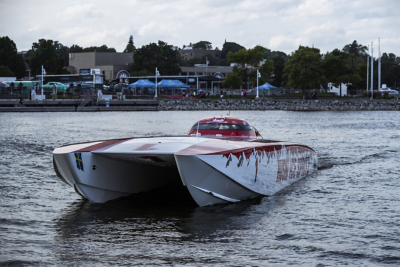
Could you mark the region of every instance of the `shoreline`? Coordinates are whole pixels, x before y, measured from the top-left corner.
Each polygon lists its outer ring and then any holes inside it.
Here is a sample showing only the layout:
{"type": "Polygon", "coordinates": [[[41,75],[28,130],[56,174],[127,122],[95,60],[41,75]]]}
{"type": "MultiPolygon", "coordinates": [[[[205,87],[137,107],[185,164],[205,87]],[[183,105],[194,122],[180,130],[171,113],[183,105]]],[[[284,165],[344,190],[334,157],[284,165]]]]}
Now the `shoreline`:
{"type": "Polygon", "coordinates": [[[98,101],[98,105],[91,105],[81,106],[79,100],[62,100],[32,101],[26,100],[22,106],[19,104],[19,100],[0,100],[0,112],[86,112],[109,111],[187,111],[214,110],[276,110],[299,111],[377,111],[381,110],[388,111],[400,111],[400,100],[390,99],[368,100],[364,98],[358,98],[352,99],[346,98],[342,99],[327,100],[325,99],[318,100],[278,99],[255,100],[251,99],[228,100],[230,99],[214,100],[207,99],[201,100],[194,100],[190,99],[180,100],[126,100],[98,101]]]}
{"type": "Polygon", "coordinates": [[[223,99],[212,102],[200,101],[182,101],[178,100],[166,101],[160,101],[159,111],[168,110],[186,110],[190,111],[197,110],[276,110],[299,111],[376,111],[380,110],[393,111],[400,111],[400,100],[371,100],[360,99],[354,100],[344,99],[339,101],[338,99],[334,100],[268,100],[264,101],[258,100],[231,100],[231,101],[223,99]]]}

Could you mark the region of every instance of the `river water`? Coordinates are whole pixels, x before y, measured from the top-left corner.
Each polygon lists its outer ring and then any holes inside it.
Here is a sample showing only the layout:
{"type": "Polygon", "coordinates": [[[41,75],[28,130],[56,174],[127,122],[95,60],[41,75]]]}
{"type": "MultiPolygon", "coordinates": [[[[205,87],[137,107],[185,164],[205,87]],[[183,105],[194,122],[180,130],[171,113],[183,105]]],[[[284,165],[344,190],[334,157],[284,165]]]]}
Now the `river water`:
{"type": "Polygon", "coordinates": [[[73,189],[59,180],[52,167],[52,151],[56,146],[77,142],[148,135],[185,134],[198,119],[209,116],[226,115],[226,111],[162,112],[37,113],[0,113],[0,265],[19,266],[124,266],[145,265],[158,266],[338,266],[347,264],[351,266],[400,266],[400,112],[299,112],[277,111],[235,111],[231,115],[245,119],[262,133],[264,138],[296,142],[310,146],[317,152],[319,159],[319,170],[273,196],[234,204],[205,207],[193,207],[183,200],[167,201],[175,196],[164,192],[160,200],[151,194],[114,201],[104,204],[93,204],[80,197],[73,189]]]}

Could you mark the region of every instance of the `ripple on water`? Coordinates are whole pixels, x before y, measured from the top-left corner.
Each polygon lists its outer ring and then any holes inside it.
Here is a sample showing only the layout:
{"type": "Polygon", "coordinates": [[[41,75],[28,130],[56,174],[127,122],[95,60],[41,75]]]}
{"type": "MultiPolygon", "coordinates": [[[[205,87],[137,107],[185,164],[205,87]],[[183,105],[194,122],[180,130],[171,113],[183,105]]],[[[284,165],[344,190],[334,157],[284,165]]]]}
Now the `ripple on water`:
{"type": "Polygon", "coordinates": [[[391,112],[389,117],[380,112],[336,112],[236,111],[231,114],[251,122],[268,139],[285,140],[302,143],[315,149],[319,156],[319,171],[272,196],[246,201],[235,204],[196,208],[188,195],[167,192],[173,189],[141,194],[103,204],[93,204],[83,199],[56,177],[52,165],[52,152],[55,147],[69,143],[136,136],[166,134],[185,134],[190,126],[200,118],[227,112],[173,112],[50,113],[0,113],[1,130],[0,185],[0,262],[9,266],[77,265],[109,266],[156,265],[219,266],[223,265],[252,266],[280,265],[327,266],[349,265],[354,266],[399,265],[400,210],[398,189],[400,185],[400,146],[398,130],[400,126],[400,112],[391,112]]]}

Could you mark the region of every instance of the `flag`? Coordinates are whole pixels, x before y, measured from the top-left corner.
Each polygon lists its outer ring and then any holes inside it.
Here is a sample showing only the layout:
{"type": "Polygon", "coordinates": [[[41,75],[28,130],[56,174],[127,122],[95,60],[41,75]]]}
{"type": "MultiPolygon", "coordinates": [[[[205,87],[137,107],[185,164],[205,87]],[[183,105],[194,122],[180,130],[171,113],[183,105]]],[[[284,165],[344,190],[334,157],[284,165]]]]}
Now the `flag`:
{"type": "Polygon", "coordinates": [[[259,72],[257,68],[257,77],[260,78],[261,78],[261,74],[259,72]]]}
{"type": "Polygon", "coordinates": [[[206,63],[208,66],[209,64],[209,60],[207,58],[206,63]]]}
{"type": "Polygon", "coordinates": [[[160,75],[159,71],[156,71],[156,75],[159,76],[160,75]]]}
{"type": "Polygon", "coordinates": [[[44,68],[42,70],[42,74],[45,75],[46,75],[46,72],[44,68]]]}
{"type": "Polygon", "coordinates": [[[80,170],[84,171],[83,165],[83,161],[82,158],[81,153],[74,153],[76,160],[77,168],[80,170]]]}

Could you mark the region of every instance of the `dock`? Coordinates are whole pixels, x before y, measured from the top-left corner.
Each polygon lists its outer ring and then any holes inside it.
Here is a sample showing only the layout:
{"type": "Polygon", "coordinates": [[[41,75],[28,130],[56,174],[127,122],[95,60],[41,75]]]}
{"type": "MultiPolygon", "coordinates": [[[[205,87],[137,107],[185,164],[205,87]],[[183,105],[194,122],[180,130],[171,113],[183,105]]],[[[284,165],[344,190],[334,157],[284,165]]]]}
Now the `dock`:
{"type": "Polygon", "coordinates": [[[81,105],[81,100],[64,99],[56,100],[24,100],[23,105],[19,104],[19,99],[9,99],[5,100],[0,100],[0,112],[85,112],[108,111],[158,111],[159,104],[158,100],[141,99],[121,100],[100,100],[94,105],[89,104],[84,106],[81,105]]]}

